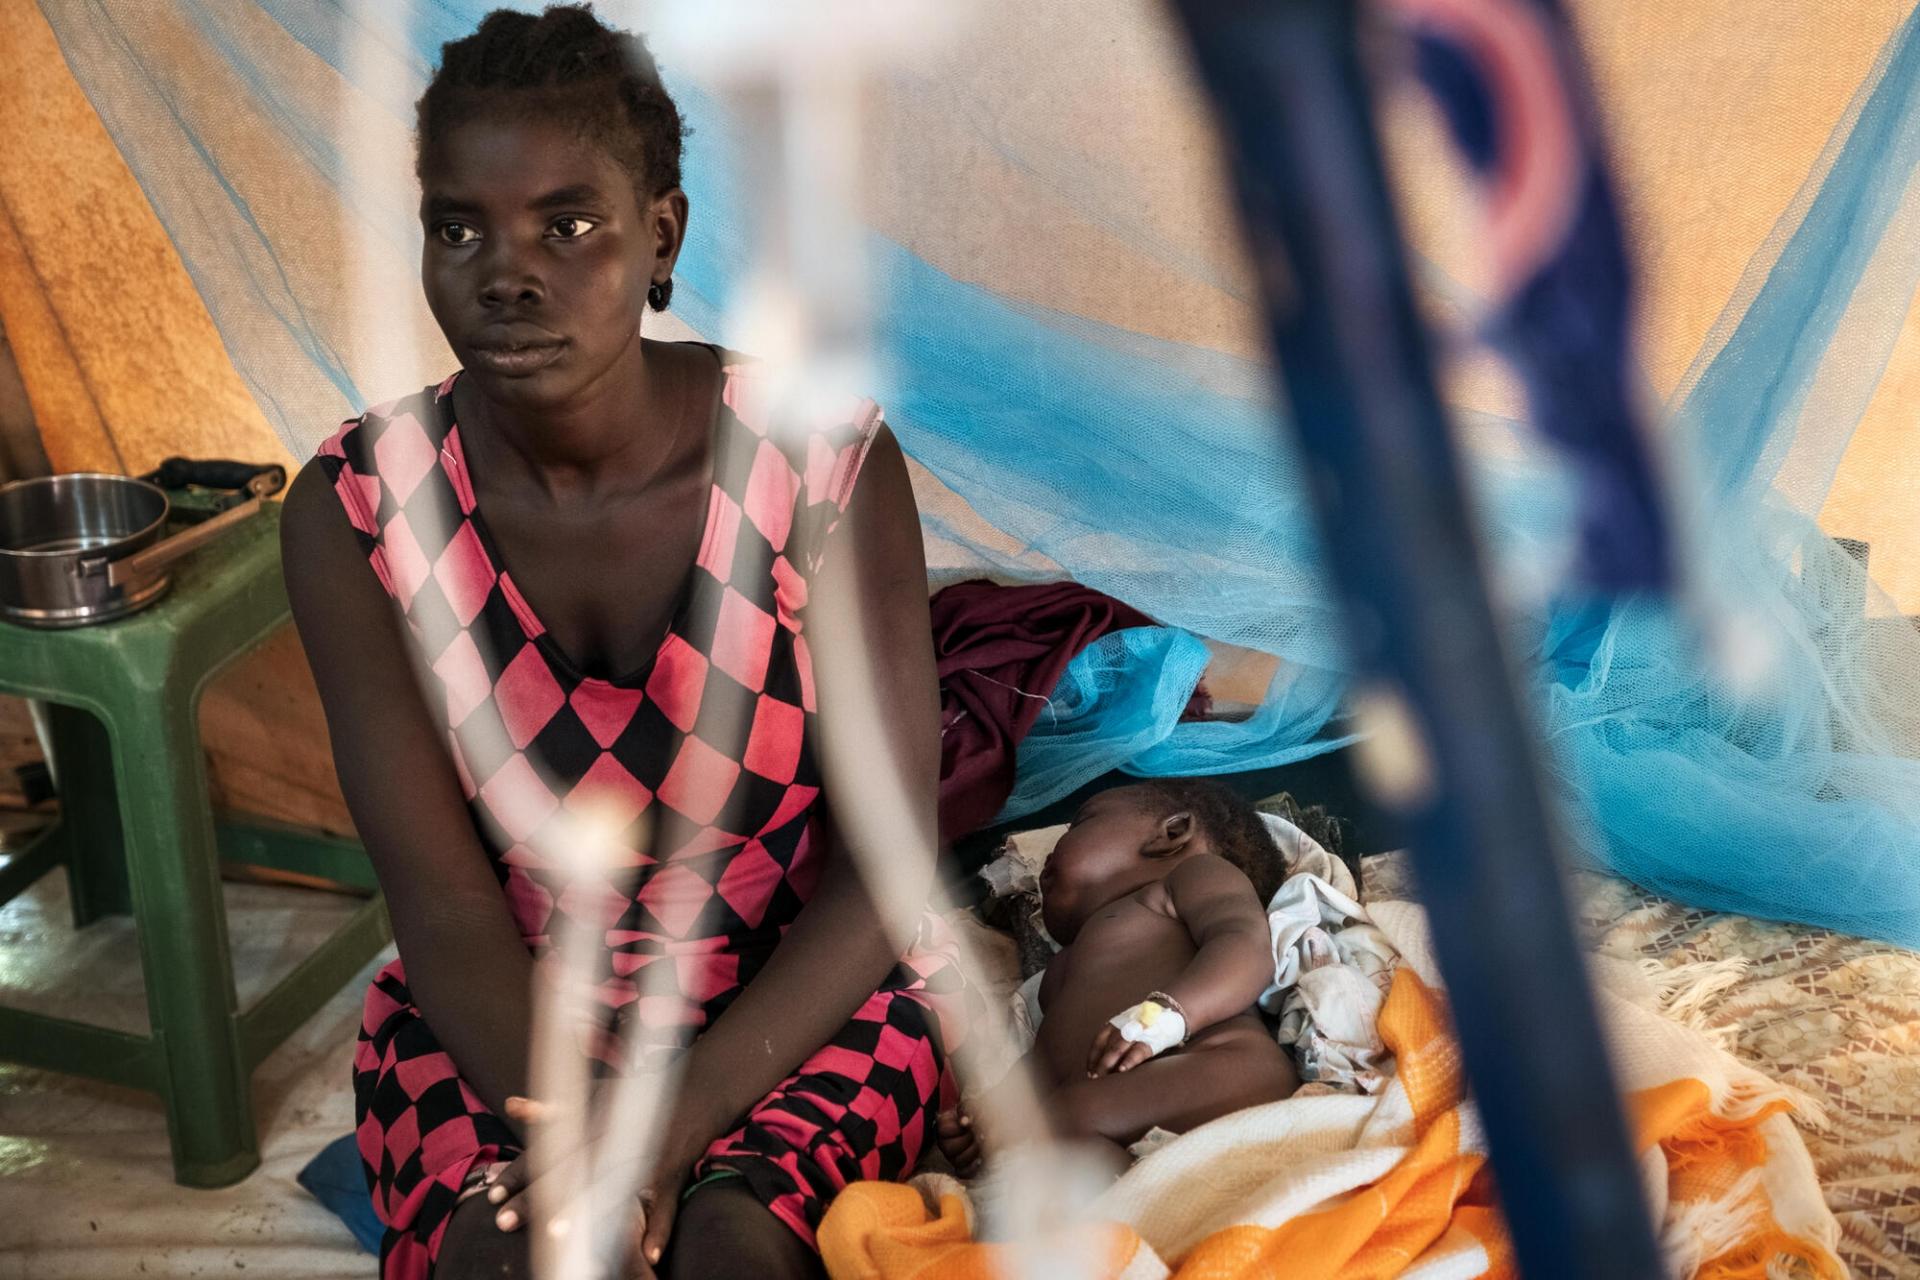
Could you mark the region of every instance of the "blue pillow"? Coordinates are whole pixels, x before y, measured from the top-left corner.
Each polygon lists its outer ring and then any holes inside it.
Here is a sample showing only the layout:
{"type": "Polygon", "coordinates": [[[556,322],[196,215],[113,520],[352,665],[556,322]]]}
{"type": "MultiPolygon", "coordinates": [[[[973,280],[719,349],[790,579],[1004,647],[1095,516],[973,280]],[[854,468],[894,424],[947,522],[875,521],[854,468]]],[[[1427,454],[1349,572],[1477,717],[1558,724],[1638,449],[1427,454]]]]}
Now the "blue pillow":
{"type": "Polygon", "coordinates": [[[375,1213],[366,1183],[355,1137],[351,1132],[329,1144],[297,1175],[297,1182],[345,1223],[357,1241],[367,1252],[377,1254],[386,1229],[375,1213]]]}

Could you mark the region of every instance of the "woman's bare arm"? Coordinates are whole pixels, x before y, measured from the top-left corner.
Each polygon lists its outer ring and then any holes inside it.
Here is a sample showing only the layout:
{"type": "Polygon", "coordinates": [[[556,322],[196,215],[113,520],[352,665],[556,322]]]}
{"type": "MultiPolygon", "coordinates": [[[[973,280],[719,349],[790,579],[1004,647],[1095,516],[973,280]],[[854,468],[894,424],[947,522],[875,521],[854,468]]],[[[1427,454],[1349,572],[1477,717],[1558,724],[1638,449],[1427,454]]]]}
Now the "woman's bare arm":
{"type": "Polygon", "coordinates": [[[506,1097],[527,1092],[533,961],[513,922],[476,830],[447,751],[447,735],[422,695],[409,655],[410,638],[368,562],[327,477],[316,460],[301,470],[286,499],[282,527],[283,564],[295,620],[321,695],[342,791],[383,889],[410,989],[436,1037],[482,1100],[504,1119],[506,1097]]]}

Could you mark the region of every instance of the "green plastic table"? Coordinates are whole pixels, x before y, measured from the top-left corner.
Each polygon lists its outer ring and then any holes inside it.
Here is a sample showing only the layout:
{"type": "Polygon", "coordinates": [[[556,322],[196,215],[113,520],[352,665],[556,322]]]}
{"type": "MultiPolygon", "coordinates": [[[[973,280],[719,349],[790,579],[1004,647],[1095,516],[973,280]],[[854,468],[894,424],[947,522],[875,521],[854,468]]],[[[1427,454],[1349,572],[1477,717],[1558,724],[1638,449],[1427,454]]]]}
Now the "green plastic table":
{"type": "Polygon", "coordinates": [[[61,800],[59,821],[0,870],[0,905],[58,865],[68,870],[75,926],[129,911],[136,924],[151,1032],[140,1037],[55,1016],[0,1007],[0,1059],[154,1091],[165,1102],[176,1180],[189,1186],[216,1187],[242,1180],[260,1161],[249,1088],[253,1069],[372,957],[390,936],[385,909],[363,850],[354,842],[259,820],[215,817],[210,804],[197,714],[202,693],[212,676],[290,620],[279,557],[280,507],[268,502],[260,514],[175,564],[171,591],[157,604],[121,620],[68,630],[37,630],[0,622],[0,691],[46,703],[52,762],[61,800]],[[336,932],[247,1010],[238,1009],[220,880],[222,862],[307,874],[365,890],[371,895],[336,932]]]}

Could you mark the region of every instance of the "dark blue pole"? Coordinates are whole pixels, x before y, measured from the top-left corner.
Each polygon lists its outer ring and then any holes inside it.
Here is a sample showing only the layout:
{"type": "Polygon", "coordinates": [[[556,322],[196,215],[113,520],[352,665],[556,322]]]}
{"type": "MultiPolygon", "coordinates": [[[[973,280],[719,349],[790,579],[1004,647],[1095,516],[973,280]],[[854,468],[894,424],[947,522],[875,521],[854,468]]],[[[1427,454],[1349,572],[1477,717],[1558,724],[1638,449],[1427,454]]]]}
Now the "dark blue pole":
{"type": "Polygon", "coordinates": [[[1537,1280],[1650,1280],[1663,1275],[1569,911],[1532,748],[1482,573],[1456,459],[1415,307],[1358,56],[1359,7],[1351,0],[1172,0],[1218,114],[1296,430],[1303,445],[1327,552],[1343,594],[1356,673],[1354,712],[1370,735],[1368,777],[1407,829],[1473,1091],[1486,1129],[1504,1211],[1524,1274],[1537,1280]]]}

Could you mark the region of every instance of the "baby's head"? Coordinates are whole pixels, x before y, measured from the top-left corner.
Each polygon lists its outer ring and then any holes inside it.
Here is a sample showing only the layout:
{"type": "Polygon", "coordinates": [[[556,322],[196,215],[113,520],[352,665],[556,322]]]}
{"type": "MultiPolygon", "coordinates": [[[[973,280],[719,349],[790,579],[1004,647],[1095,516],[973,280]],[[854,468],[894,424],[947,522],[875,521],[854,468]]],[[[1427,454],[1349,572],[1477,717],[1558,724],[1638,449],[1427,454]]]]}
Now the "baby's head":
{"type": "Polygon", "coordinates": [[[1106,904],[1165,876],[1185,858],[1208,853],[1232,863],[1248,876],[1264,908],[1285,876],[1284,859],[1259,814],[1250,803],[1223,784],[1205,779],[1149,780],[1101,792],[1087,800],[1048,857],[1041,876],[1043,918],[1049,933],[1062,944],[1070,942],[1086,919],[1106,904]]]}

